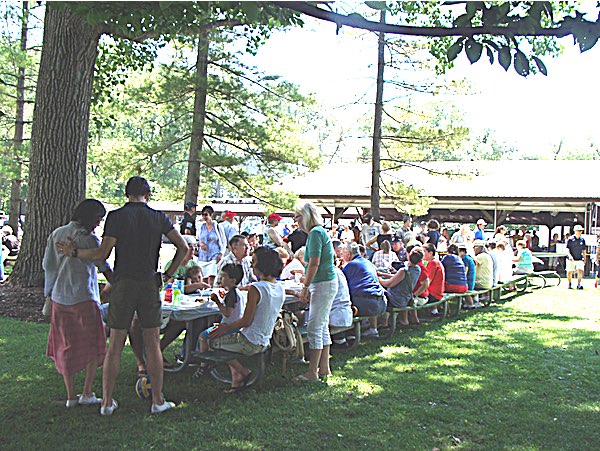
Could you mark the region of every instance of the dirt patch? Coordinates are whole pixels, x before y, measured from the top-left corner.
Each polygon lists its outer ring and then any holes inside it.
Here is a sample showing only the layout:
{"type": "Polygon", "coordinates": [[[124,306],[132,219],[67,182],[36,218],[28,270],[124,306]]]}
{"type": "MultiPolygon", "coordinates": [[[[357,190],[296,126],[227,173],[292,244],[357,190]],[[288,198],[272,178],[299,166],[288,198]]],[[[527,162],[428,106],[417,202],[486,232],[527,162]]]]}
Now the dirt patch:
{"type": "Polygon", "coordinates": [[[2,283],[0,286],[0,316],[12,318],[24,321],[39,323],[48,323],[49,319],[43,316],[41,311],[44,303],[43,288],[26,288],[14,287],[2,283]]]}

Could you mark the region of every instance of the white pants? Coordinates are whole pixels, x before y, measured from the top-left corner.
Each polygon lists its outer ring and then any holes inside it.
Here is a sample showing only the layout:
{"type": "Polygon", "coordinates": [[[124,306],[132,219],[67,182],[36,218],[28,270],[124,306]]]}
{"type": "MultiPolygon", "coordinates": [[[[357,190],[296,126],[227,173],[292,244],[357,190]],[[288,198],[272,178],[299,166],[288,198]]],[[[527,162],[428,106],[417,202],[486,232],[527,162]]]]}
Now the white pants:
{"type": "Polygon", "coordinates": [[[309,288],[311,294],[309,316],[307,325],[308,329],[308,340],[310,349],[320,349],[331,344],[331,338],[329,332],[329,317],[333,301],[338,289],[338,280],[336,278],[330,281],[312,283],[309,288]]]}

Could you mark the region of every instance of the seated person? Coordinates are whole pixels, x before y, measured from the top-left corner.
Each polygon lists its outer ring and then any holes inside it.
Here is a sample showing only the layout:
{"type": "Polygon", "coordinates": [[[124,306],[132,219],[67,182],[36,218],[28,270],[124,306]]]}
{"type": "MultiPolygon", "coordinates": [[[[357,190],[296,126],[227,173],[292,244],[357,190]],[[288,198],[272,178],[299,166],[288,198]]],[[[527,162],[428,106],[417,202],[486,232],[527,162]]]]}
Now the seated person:
{"type": "Polygon", "coordinates": [[[346,278],[352,303],[358,310],[358,316],[369,316],[369,327],[362,335],[366,337],[378,337],[377,322],[377,317],[385,312],[387,303],[384,294],[384,290],[377,277],[375,266],[360,254],[360,246],[356,243],[352,242],[344,245],[343,256],[346,264],[342,270],[346,278]]]}
{"type": "MultiPolygon", "coordinates": [[[[262,247],[256,249],[253,258],[253,272],[262,280],[250,286],[244,313],[241,319],[227,324],[220,324],[210,331],[208,344],[210,349],[218,349],[251,355],[261,352],[268,348],[276,321],[285,299],[283,286],[275,280],[280,276],[283,266],[281,260],[274,250],[262,247]]],[[[225,393],[235,393],[246,386],[252,375],[251,370],[245,367],[237,359],[228,362],[231,371],[232,385],[225,393]]]]}
{"type": "MultiPolygon", "coordinates": [[[[430,303],[441,301],[444,295],[445,275],[444,267],[436,256],[436,246],[432,243],[427,243],[423,245],[423,252],[424,256],[423,259],[427,264],[426,269],[429,277],[428,296],[427,302],[430,303]]],[[[431,312],[433,314],[437,313],[437,309],[431,312]]]]}
{"type": "Polygon", "coordinates": [[[184,293],[187,294],[195,293],[203,289],[210,288],[209,284],[203,281],[203,276],[201,270],[199,266],[194,265],[186,270],[185,276],[184,293]]]}
{"type": "Polygon", "coordinates": [[[290,256],[287,250],[281,247],[279,247],[274,249],[277,253],[282,261],[283,267],[287,266],[288,262],[289,262],[290,256]]]}
{"type": "MultiPolygon", "coordinates": [[[[196,237],[189,235],[182,236],[188,245],[188,251],[181,263],[173,275],[172,279],[168,281],[171,282],[175,279],[185,279],[187,271],[190,267],[198,266],[194,258],[194,254],[196,247],[196,237]]],[[[169,267],[172,261],[172,260],[165,265],[165,269],[169,267]]]]}
{"type": "MultiPolygon", "coordinates": [[[[387,288],[386,293],[388,300],[389,306],[401,308],[407,307],[413,298],[413,291],[417,283],[421,271],[418,265],[423,260],[423,252],[422,248],[417,246],[413,248],[409,254],[408,265],[400,269],[392,276],[388,278],[379,278],[382,287],[387,288]]],[[[405,325],[409,325],[408,311],[402,311],[400,314],[400,324],[405,325]]],[[[410,313],[413,320],[418,323],[417,311],[413,309],[410,313]]]]}
{"type": "MultiPolygon", "coordinates": [[[[211,294],[211,300],[215,302],[222,315],[221,324],[227,324],[239,320],[243,314],[245,306],[245,298],[237,288],[243,277],[243,270],[241,265],[229,263],[222,268],[221,279],[221,285],[227,291],[223,298],[220,292],[211,294]]],[[[213,326],[203,331],[200,335],[200,339],[199,348],[202,353],[208,350],[208,343],[209,333],[217,326],[213,326]]],[[[200,376],[204,376],[209,368],[207,364],[203,362],[200,366],[195,375],[196,377],[200,376]]],[[[239,332],[236,329],[230,333],[239,332]]]]}
{"type": "MultiPolygon", "coordinates": [[[[470,258],[467,253],[467,243],[460,243],[448,245],[448,252],[442,259],[442,264],[446,278],[444,285],[444,291],[447,293],[465,293],[470,290],[467,277],[467,269],[464,262],[470,258]],[[468,258],[463,259],[458,255],[459,251],[462,255],[466,255],[468,258]]],[[[469,278],[473,278],[473,290],[475,287],[475,261],[473,261],[473,270],[469,269],[469,278]]],[[[465,307],[470,309],[473,305],[473,299],[469,296],[465,296],[465,307]]]]}
{"type": "Polygon", "coordinates": [[[251,259],[249,256],[250,245],[248,239],[242,235],[234,235],[230,240],[228,246],[229,246],[228,250],[220,261],[217,267],[217,275],[214,281],[214,287],[218,287],[220,283],[220,279],[222,272],[222,268],[227,264],[239,264],[242,266],[244,275],[239,287],[240,290],[244,291],[248,289],[251,283],[257,281],[252,271],[251,264],[251,259]]]}
{"type": "Polygon", "coordinates": [[[380,246],[380,250],[378,250],[373,254],[372,262],[376,267],[380,271],[392,272],[392,263],[398,261],[398,257],[396,253],[391,251],[391,246],[390,241],[384,240],[380,246]]]}
{"type": "Polygon", "coordinates": [[[285,266],[282,272],[280,279],[284,280],[295,279],[295,273],[304,274],[306,264],[304,260],[304,251],[305,247],[301,247],[301,248],[297,250],[292,261],[285,266]]]}
{"type": "MultiPolygon", "coordinates": [[[[472,257],[468,255],[466,245],[462,244],[458,244],[458,254],[462,261],[464,265],[467,282],[467,290],[472,292],[475,288],[476,272],[476,264],[472,257]]],[[[480,303],[475,304],[471,296],[465,296],[465,303],[464,308],[469,309],[483,307],[480,303]]]]}
{"type": "MultiPolygon", "coordinates": [[[[494,284],[493,263],[492,257],[487,252],[484,243],[480,242],[476,242],[474,245],[474,249],[476,266],[476,273],[475,290],[488,290],[492,288],[494,284]]],[[[477,308],[478,301],[474,304],[477,308]]]]}
{"type": "Polygon", "coordinates": [[[10,225],[6,225],[2,227],[3,236],[2,237],[2,245],[8,249],[8,256],[10,257],[17,256],[20,248],[20,241],[14,233],[13,229],[10,225]]]}
{"type": "Polygon", "coordinates": [[[517,250],[517,254],[513,261],[516,265],[514,272],[514,274],[529,274],[533,273],[534,269],[532,258],[532,254],[530,250],[526,247],[526,242],[523,240],[518,240],[516,244],[517,250]]]}

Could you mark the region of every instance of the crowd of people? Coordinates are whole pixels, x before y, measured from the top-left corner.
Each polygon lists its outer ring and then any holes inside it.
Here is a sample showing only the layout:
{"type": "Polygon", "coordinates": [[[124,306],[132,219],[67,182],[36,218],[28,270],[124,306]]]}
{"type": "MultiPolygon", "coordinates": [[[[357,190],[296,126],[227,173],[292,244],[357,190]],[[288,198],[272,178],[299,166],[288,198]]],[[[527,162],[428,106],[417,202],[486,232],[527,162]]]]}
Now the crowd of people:
{"type": "MultiPolygon", "coordinates": [[[[298,382],[318,381],[330,376],[329,351],[331,346],[347,347],[344,334],[330,336],[330,326],[350,327],[354,315],[368,318],[362,332],[365,337],[378,337],[379,329],[388,325],[388,308],[435,304],[447,293],[465,293],[471,290],[487,290],[514,275],[533,271],[531,241],[519,234],[515,240],[500,226],[491,240],[484,240],[485,221],[479,220],[474,232],[466,224],[451,236],[435,219],[414,228],[409,215],[396,231],[389,222],[378,223],[370,214],[365,214],[363,225],[334,226],[328,231],[315,205],[307,201],[296,206],[293,226],[282,234],[279,214],[268,214],[262,237],[252,233],[238,233],[233,212],[225,212],[218,222],[210,205],[201,209],[201,223],[196,222],[196,204],[188,202],[178,231],[166,215],[147,206],[151,188],[143,177],[131,177],[125,188],[128,203],[107,215],[102,240],[92,234],[107,212],[98,200],[88,199],[76,206],[70,223],[55,230],[49,237],[44,257],[45,293],[52,301],[47,353],[63,378],[67,393],[67,409],[82,405],[99,405],[101,415],[111,415],[119,406],[113,394],[125,342],[128,334],[141,374],[148,374],[152,382],[151,413],[161,413],[175,406],[162,395],[165,349],[184,329],[183,323],[172,320],[165,326],[161,318],[161,289],[176,278],[183,280],[185,294],[212,287],[212,298],[222,315],[221,323],[211,327],[199,320],[184,337],[201,350],[220,349],[251,355],[266,350],[286,294],[296,296],[301,307],[298,315],[308,328],[309,364],[305,372],[294,379],[298,382]],[[163,235],[174,245],[177,251],[162,273],[157,272],[163,235]],[[92,390],[96,369],[102,365],[103,396],[99,399],[92,390]],[[81,395],[75,389],[74,375],[85,370],[84,386],[81,395]],[[100,294],[96,271],[102,271],[109,283],[100,294]],[[281,281],[293,278],[300,288],[285,290],[281,281]],[[113,269],[105,262],[114,248],[116,257],[113,269]],[[111,335],[107,349],[105,326],[111,335]],[[101,298],[108,298],[108,304],[101,304],[101,298]]],[[[253,374],[238,360],[229,361],[233,382],[226,392],[233,393],[244,388],[253,374]]],[[[574,238],[568,242],[572,271],[579,271],[579,257],[586,254],[580,226],[574,227],[574,238]]],[[[420,322],[415,311],[402,311],[399,321],[403,326],[420,322]]],[[[478,299],[465,298],[465,309],[481,307],[478,299]]],[[[208,373],[204,364],[197,371],[198,377],[208,373]]],[[[425,310],[432,316],[440,315],[434,307],[425,310]]]]}

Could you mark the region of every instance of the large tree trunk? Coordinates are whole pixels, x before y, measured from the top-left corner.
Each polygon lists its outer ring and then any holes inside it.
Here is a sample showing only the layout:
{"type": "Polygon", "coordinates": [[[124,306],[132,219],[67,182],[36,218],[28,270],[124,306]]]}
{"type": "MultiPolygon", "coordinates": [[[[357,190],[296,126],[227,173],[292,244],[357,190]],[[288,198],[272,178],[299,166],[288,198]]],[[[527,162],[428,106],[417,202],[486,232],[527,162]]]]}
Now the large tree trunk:
{"type": "Polygon", "coordinates": [[[208,63],[209,39],[207,35],[201,35],[198,39],[198,50],[196,66],[197,78],[195,92],[193,120],[192,125],[188,164],[188,168],[185,195],[185,202],[197,202],[198,196],[200,176],[200,167],[201,163],[200,158],[204,137],[207,89],[208,85],[208,63]]]}
{"type": "MultiPolygon", "coordinates": [[[[25,94],[25,68],[24,65],[18,68],[16,92],[15,128],[13,138],[13,145],[17,168],[17,172],[11,182],[11,193],[9,215],[9,222],[16,234],[18,229],[19,220],[21,212],[21,198],[20,198],[22,179],[22,152],[24,137],[24,116],[25,94]]],[[[21,28],[20,49],[23,54],[27,51],[28,19],[29,11],[28,2],[24,1],[22,5],[21,28]]]]}
{"type": "MultiPolygon", "coordinates": [[[[372,157],[372,172],[371,195],[371,213],[375,220],[379,220],[380,216],[380,171],[381,147],[382,125],[383,99],[384,78],[383,77],[385,60],[384,56],[385,34],[381,31],[378,35],[378,66],[376,86],[376,95],[373,136],[372,157]]],[[[385,23],[385,11],[381,11],[380,16],[380,23],[385,23]]]]}
{"type": "Polygon", "coordinates": [[[42,260],[47,238],[55,228],[67,222],[75,205],[85,197],[85,187],[88,132],[93,76],[99,37],[98,30],[90,26],[80,17],[72,13],[66,4],[62,10],[56,8],[48,2],[46,11],[43,46],[37,85],[32,134],[29,180],[28,210],[24,228],[24,238],[18,261],[10,278],[11,283],[26,286],[40,286],[43,281],[42,260]]]}

